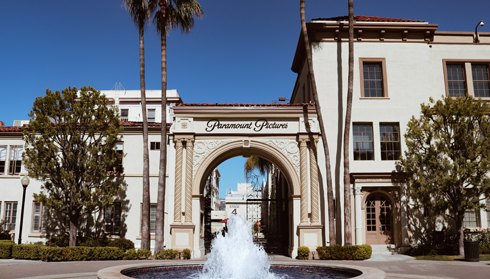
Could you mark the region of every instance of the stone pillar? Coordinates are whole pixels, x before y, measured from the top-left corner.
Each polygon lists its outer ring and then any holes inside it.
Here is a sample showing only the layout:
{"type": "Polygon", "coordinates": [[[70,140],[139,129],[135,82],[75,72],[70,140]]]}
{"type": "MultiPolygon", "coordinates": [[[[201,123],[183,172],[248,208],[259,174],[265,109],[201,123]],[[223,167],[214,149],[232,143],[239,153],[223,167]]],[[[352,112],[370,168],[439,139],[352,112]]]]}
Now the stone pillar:
{"type": "Polygon", "coordinates": [[[362,196],[361,187],[359,186],[355,186],[354,190],[355,198],[355,223],[356,229],[355,231],[356,235],[355,240],[356,240],[355,244],[357,245],[361,245],[363,241],[363,231],[362,214],[362,210],[361,212],[362,206],[362,200],[361,202],[362,196]]]}
{"type": "Polygon", "coordinates": [[[310,158],[310,173],[311,195],[311,203],[312,219],[311,221],[313,225],[320,224],[319,211],[319,192],[318,173],[318,169],[316,155],[316,140],[310,142],[309,150],[310,158]]]}
{"type": "Polygon", "coordinates": [[[301,188],[300,192],[301,196],[300,202],[301,200],[300,223],[301,225],[305,225],[309,224],[308,219],[308,188],[307,165],[307,148],[306,139],[300,139],[300,170],[301,188]]]}
{"type": "Polygon", "coordinates": [[[192,224],[192,187],[193,165],[193,147],[194,139],[187,139],[186,144],[186,175],[185,186],[186,190],[185,193],[185,224],[192,224]]]}
{"type": "Polygon", "coordinates": [[[183,152],[182,139],[175,139],[176,145],[176,152],[175,175],[175,182],[174,205],[174,224],[181,224],[182,220],[181,216],[182,208],[181,202],[182,200],[182,166],[183,152]]]}

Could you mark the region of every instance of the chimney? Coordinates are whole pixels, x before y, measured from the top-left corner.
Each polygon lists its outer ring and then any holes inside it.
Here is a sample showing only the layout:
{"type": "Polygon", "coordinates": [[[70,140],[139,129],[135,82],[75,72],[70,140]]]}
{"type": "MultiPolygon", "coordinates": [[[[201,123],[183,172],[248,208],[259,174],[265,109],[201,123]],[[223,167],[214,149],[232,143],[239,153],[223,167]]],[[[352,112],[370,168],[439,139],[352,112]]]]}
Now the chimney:
{"type": "Polygon", "coordinates": [[[5,125],[3,121],[0,121],[0,127],[4,127],[4,125],[5,125]]]}

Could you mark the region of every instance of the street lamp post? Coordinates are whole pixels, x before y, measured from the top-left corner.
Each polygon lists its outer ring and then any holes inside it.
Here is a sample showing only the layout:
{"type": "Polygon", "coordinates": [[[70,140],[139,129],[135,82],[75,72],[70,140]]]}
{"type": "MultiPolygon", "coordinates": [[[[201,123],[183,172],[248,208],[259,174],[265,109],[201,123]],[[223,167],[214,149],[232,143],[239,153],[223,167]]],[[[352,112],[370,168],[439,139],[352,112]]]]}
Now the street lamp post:
{"type": "Polygon", "coordinates": [[[30,181],[28,177],[26,176],[25,176],[21,179],[21,183],[23,187],[23,196],[21,212],[21,220],[20,224],[19,233],[18,244],[21,244],[22,238],[23,219],[24,215],[25,199],[26,189],[29,184],[30,181]]]}

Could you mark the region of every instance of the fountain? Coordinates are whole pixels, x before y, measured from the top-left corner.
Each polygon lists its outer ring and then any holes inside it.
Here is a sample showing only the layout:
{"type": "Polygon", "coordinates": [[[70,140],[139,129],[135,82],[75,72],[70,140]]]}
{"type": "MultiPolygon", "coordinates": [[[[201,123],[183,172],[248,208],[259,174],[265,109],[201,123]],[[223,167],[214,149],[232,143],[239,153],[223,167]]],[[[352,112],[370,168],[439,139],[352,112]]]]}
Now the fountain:
{"type": "Polygon", "coordinates": [[[254,244],[250,225],[243,217],[232,215],[228,222],[228,232],[224,237],[220,234],[214,241],[211,252],[205,264],[171,264],[148,266],[132,266],[107,268],[98,272],[98,278],[102,279],[119,278],[155,279],[164,278],[218,279],[263,279],[286,278],[362,278],[367,275],[371,278],[384,278],[384,272],[374,269],[357,267],[353,268],[340,265],[327,265],[308,262],[303,263],[299,262],[289,262],[271,265],[267,254],[263,248],[254,244]]]}

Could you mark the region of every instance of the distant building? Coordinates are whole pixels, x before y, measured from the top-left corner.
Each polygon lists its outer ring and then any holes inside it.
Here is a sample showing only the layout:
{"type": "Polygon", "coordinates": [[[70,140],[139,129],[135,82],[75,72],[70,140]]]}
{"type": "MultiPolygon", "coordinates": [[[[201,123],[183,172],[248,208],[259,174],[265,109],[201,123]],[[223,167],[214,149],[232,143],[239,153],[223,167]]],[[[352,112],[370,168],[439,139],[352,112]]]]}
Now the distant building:
{"type": "Polygon", "coordinates": [[[239,215],[248,220],[251,225],[261,220],[261,205],[260,201],[254,201],[254,199],[262,199],[262,191],[256,191],[252,188],[251,183],[237,183],[237,191],[230,190],[226,193],[226,197],[225,199],[227,216],[235,215],[239,215]]]}

